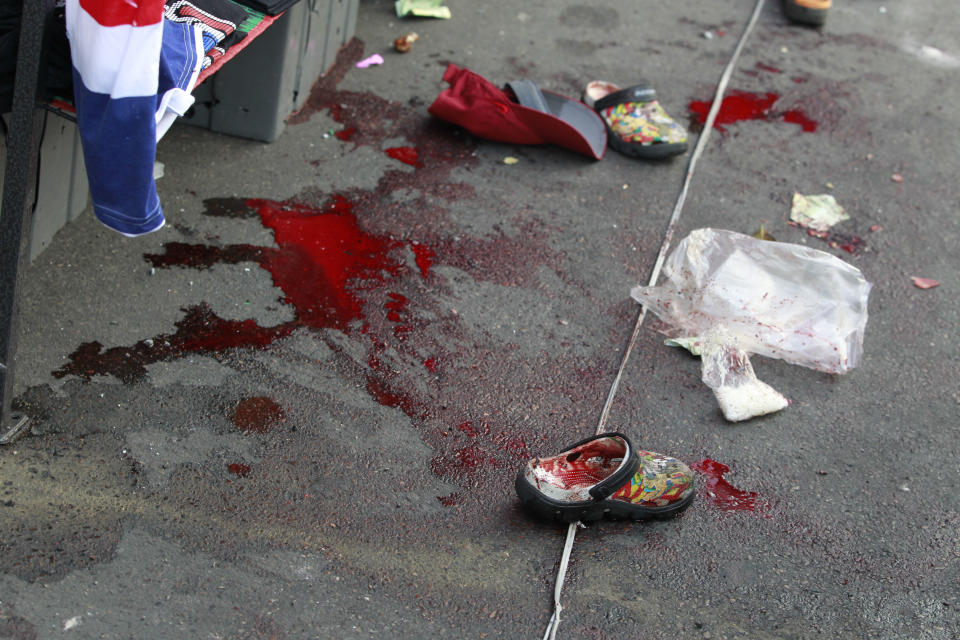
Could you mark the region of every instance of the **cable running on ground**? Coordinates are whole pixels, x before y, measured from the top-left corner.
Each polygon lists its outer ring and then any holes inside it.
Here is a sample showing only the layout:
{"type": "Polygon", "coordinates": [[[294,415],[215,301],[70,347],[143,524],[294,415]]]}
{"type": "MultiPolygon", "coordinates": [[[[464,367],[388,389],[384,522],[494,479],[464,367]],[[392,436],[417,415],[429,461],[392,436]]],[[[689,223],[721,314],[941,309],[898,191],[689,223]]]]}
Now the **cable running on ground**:
{"type": "MultiPolygon", "coordinates": [[[[758,19],[764,4],[764,0],[757,0],[755,7],[716,87],[713,102],[709,111],[701,133],[687,164],[682,185],[667,225],[663,240],[649,280],[649,286],[656,286],[674,235],[696,166],[708,139],[721,106],[726,87],[746,42],[758,19]]],[[[554,590],[554,610],[542,640],[555,640],[562,610],[560,598],[577,529],[582,524],[578,522],[569,525],[554,590]]],[[[595,433],[597,435],[604,432],[611,407],[628,361],[646,316],[647,308],[641,307],[615,377],[609,390],[595,433]]]]}

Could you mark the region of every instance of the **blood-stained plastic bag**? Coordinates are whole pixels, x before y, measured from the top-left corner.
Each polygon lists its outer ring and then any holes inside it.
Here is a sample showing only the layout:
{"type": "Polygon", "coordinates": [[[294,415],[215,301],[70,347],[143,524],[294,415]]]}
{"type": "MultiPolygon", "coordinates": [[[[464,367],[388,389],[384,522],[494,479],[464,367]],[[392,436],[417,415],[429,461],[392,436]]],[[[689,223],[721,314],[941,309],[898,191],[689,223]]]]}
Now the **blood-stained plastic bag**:
{"type": "Polygon", "coordinates": [[[788,404],[786,398],[756,378],[748,354],[758,354],[830,373],[844,373],[859,365],[862,355],[870,285],[856,268],[827,253],[799,245],[761,240],[734,232],[707,228],[696,230],[680,242],[664,264],[665,285],[653,287],[635,286],[630,295],[655,313],[669,326],[669,335],[695,347],[702,357],[702,380],[713,389],[726,419],[736,421],[780,410],[788,404]]]}

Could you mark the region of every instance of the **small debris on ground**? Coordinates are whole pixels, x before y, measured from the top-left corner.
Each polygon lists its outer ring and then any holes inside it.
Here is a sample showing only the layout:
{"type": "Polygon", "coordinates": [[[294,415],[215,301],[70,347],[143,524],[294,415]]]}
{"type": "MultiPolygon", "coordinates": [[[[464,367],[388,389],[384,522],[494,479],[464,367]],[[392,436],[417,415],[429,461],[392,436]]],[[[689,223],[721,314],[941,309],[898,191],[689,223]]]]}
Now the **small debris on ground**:
{"type": "Polygon", "coordinates": [[[515,157],[511,156],[508,156],[503,159],[503,163],[507,165],[514,165],[518,163],[519,159],[515,157]]]}
{"type": "Polygon", "coordinates": [[[668,338],[664,340],[664,345],[672,347],[678,347],[686,349],[692,356],[700,356],[702,352],[700,348],[701,344],[699,339],[695,337],[691,338],[684,338],[668,338]]]}
{"type": "Polygon", "coordinates": [[[753,233],[752,236],[753,237],[761,240],[776,241],[775,237],[767,231],[764,224],[761,224],[758,230],[753,233]]]}
{"type": "Polygon", "coordinates": [[[830,247],[841,249],[852,255],[857,255],[865,249],[865,243],[859,236],[841,233],[833,231],[832,227],[838,223],[850,219],[849,215],[845,211],[837,202],[834,196],[827,194],[805,196],[795,192],[790,217],[790,225],[805,228],[808,235],[824,240],[830,247]]]}
{"type": "Polygon", "coordinates": [[[451,14],[450,9],[442,5],[442,0],[396,0],[395,5],[396,12],[398,17],[414,16],[417,17],[428,17],[444,19],[451,19],[451,14]]]}
{"type": "Polygon", "coordinates": [[[364,69],[374,65],[380,65],[384,63],[383,57],[379,54],[375,54],[356,63],[355,67],[359,68],[364,69]]]}
{"type": "Polygon", "coordinates": [[[791,220],[804,227],[818,231],[826,231],[839,222],[849,220],[849,216],[837,202],[834,196],[829,194],[813,195],[806,196],[795,192],[793,198],[792,207],[790,215],[791,220]]]}
{"type": "Polygon", "coordinates": [[[939,281],[929,278],[914,276],[910,278],[915,286],[921,289],[928,289],[936,287],[940,285],[939,281]]]}
{"type": "Polygon", "coordinates": [[[417,41],[419,37],[417,33],[410,33],[394,40],[394,48],[397,52],[404,53],[409,52],[413,43],[417,41]]]}

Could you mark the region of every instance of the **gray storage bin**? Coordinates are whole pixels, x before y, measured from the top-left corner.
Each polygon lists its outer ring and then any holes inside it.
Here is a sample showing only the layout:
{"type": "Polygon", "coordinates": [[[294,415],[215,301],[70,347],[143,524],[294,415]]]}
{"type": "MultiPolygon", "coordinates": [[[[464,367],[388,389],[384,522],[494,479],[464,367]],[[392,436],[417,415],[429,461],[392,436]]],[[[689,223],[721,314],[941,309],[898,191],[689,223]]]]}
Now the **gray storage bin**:
{"type": "Polygon", "coordinates": [[[181,121],[231,135],[271,142],[283,132],[285,118],[304,104],[315,81],[332,66],[339,50],[354,34],[360,0],[301,0],[217,72],[193,91],[196,101],[191,111],[181,121]]]}

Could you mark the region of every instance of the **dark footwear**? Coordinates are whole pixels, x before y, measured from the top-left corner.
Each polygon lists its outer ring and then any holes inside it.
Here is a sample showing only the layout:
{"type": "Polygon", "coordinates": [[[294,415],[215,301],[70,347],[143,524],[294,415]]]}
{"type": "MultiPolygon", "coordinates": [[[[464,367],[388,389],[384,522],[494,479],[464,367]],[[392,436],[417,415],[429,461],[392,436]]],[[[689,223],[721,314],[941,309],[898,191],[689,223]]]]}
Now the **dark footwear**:
{"type": "Polygon", "coordinates": [[[507,91],[501,90],[481,76],[467,69],[461,69],[450,63],[443,77],[451,86],[441,92],[428,109],[433,116],[463,127],[478,137],[496,141],[518,144],[555,144],[599,160],[604,156],[607,144],[607,132],[603,122],[591,108],[581,102],[550,92],[541,90],[532,81],[519,81],[507,84],[507,91]]]}
{"type": "Polygon", "coordinates": [[[688,149],[686,129],[669,116],[657,100],[655,90],[645,83],[623,89],[609,82],[593,81],[588,84],[584,93],[584,102],[596,110],[607,126],[609,144],[615,150],[627,156],[654,159],[663,158],[684,153],[688,149]]]}
{"type": "Polygon", "coordinates": [[[824,24],[829,10],[832,5],[832,0],[784,0],[784,11],[788,18],[799,23],[815,26],[820,26],[824,24]]]}
{"type": "Polygon", "coordinates": [[[605,517],[641,520],[672,516],[690,505],[694,496],[694,476],[690,469],[679,460],[657,453],[635,450],[627,437],[618,433],[607,433],[580,441],[557,456],[531,459],[518,474],[515,483],[517,493],[524,506],[539,516],[564,522],[593,521],[605,517]]]}
{"type": "Polygon", "coordinates": [[[580,102],[553,92],[541,90],[535,82],[528,80],[507,82],[507,91],[513,93],[517,103],[526,109],[515,109],[515,114],[553,143],[598,159],[602,159],[607,145],[607,134],[604,124],[590,107],[580,102]]]}

